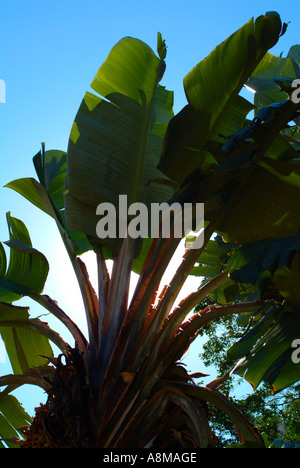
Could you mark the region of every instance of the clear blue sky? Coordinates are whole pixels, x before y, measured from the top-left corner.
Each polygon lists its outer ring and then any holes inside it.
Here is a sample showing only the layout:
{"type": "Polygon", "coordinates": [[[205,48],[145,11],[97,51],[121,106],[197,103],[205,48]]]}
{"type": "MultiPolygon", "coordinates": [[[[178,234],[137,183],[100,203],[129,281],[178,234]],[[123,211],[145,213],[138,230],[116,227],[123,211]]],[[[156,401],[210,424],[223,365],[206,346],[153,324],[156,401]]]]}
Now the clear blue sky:
{"type": "MultiPolygon", "coordinates": [[[[0,126],[1,130],[0,147],[1,168],[0,175],[0,241],[7,241],[8,235],[4,213],[11,211],[12,215],[22,219],[29,228],[34,246],[46,254],[51,261],[52,267],[46,291],[66,307],[67,313],[71,303],[76,318],[77,296],[72,294],[72,298],[66,297],[58,274],[67,259],[63,255],[59,238],[53,225],[48,218],[13,192],[2,187],[8,182],[17,178],[35,175],[31,159],[40,149],[41,141],[46,142],[46,149],[59,149],[66,150],[70,129],[78,107],[95,74],[113,46],[121,38],[129,35],[139,38],[156,50],[157,31],[161,32],[168,46],[167,59],[167,68],[162,84],[175,92],[175,111],[179,110],[186,104],[182,83],[183,77],[216,46],[252,17],[256,17],[270,10],[277,10],[284,22],[290,22],[287,32],[271,52],[286,55],[291,46],[300,42],[299,2],[292,0],[287,3],[278,0],[245,2],[236,0],[204,2],[200,0],[153,0],[148,2],[128,0],[83,0],[0,0],[0,78],[6,82],[6,104],[0,104],[0,126]]],[[[5,370],[0,362],[0,374],[5,370]]],[[[41,312],[33,306],[37,315],[41,312]]]]}

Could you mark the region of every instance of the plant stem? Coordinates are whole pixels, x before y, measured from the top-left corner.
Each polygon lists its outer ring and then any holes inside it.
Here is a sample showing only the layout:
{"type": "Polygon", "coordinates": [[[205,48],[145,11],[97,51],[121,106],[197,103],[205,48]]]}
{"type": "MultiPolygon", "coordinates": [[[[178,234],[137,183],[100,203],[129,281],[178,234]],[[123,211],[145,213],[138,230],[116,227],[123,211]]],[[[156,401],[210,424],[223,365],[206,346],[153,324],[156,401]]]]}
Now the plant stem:
{"type": "Polygon", "coordinates": [[[12,320],[1,321],[1,327],[14,327],[18,326],[20,328],[25,328],[36,332],[46,337],[50,340],[64,353],[67,351],[68,345],[58,333],[50,328],[47,323],[34,319],[27,320],[20,320],[16,321],[12,320]]]}
{"type": "Polygon", "coordinates": [[[34,292],[33,292],[28,296],[33,300],[41,305],[52,314],[57,318],[65,325],[72,335],[79,349],[83,352],[87,353],[87,343],[86,339],[81,331],[78,327],[62,309],[58,305],[55,300],[51,299],[48,295],[40,295],[34,292]]]}
{"type": "Polygon", "coordinates": [[[98,298],[91,284],[85,264],[76,254],[69,241],[67,234],[57,219],[56,223],[67,252],[69,256],[81,293],[85,310],[88,328],[89,340],[92,347],[97,348],[98,338],[98,298]]]}

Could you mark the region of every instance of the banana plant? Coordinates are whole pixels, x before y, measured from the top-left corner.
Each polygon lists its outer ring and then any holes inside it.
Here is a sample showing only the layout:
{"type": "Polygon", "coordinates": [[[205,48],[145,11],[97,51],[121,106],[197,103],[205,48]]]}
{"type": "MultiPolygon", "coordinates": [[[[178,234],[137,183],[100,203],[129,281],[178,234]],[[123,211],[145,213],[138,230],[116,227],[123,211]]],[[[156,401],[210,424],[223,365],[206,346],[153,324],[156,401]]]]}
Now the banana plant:
{"type": "MultiPolygon", "coordinates": [[[[264,447],[264,440],[254,427],[229,401],[221,392],[222,378],[201,387],[194,382],[202,373],[189,374],[181,362],[182,357],[199,332],[207,323],[229,314],[266,314],[278,305],[274,299],[226,303],[218,307],[209,307],[192,316],[188,315],[201,300],[233,281],[227,268],[219,269],[214,276],[174,307],[174,303],[185,281],[217,233],[226,243],[243,244],[291,234],[300,227],[297,185],[286,174],[297,175],[296,150],[288,140],[283,142],[280,132],[297,115],[298,106],[289,99],[273,109],[263,107],[253,122],[246,118],[254,106],[239,95],[242,88],[286,28],[276,12],[270,12],[248,22],[221,44],[186,76],[183,82],[188,103],[176,116],[173,112],[173,94],[160,84],[165,69],[166,43],[158,33],[157,54],[146,44],[132,37],[125,37],[114,46],[94,79],[79,108],[71,130],[67,152],[42,149],[33,159],[38,179],[24,178],[10,182],[7,187],[16,191],[52,218],[57,226],[74,269],[82,295],[87,323],[87,335],[44,291],[49,265],[44,255],[32,247],[28,232],[22,221],[8,215],[10,259],[8,269],[5,250],[1,246],[0,295],[0,329],[15,374],[0,377],[0,385],[6,388],[0,393],[1,414],[0,428],[3,444],[28,448],[202,448],[214,446],[214,437],[209,425],[208,405],[215,405],[234,421],[241,444],[246,447],[264,447]],[[161,227],[156,237],[109,236],[101,238],[97,235],[98,207],[101,203],[119,207],[120,195],[126,195],[128,204],[142,203],[147,209],[156,203],[204,203],[204,227],[186,250],[179,267],[168,285],[161,288],[162,278],[182,239],[176,237],[174,223],[168,237],[163,237],[161,227]],[[26,383],[37,385],[47,391],[48,401],[38,408],[32,421],[20,408],[11,393],[17,387],[26,383]],[[73,343],[67,343],[43,321],[30,318],[28,308],[20,308],[13,303],[26,295],[59,319],[71,333],[73,343]],[[98,270],[97,289],[92,286],[84,259],[86,251],[94,252],[98,270]],[[133,296],[128,297],[132,270],[140,275],[133,296]],[[275,181],[286,196],[279,204],[275,181]],[[12,418],[9,406],[4,410],[7,401],[18,408],[12,418]],[[62,353],[54,357],[50,343],[54,343],[62,353]],[[107,259],[114,261],[111,273],[107,269],[107,259]],[[282,150],[288,148],[289,158],[282,158],[282,150]]],[[[133,215],[116,210],[116,222],[129,227],[133,215]]]]}
{"type": "MultiPolygon", "coordinates": [[[[298,195],[299,180],[298,163],[299,154],[298,121],[296,113],[289,123],[285,126],[269,149],[267,162],[272,173],[277,176],[272,185],[281,195],[280,205],[285,207],[281,219],[273,223],[273,228],[277,230],[282,221],[284,226],[281,235],[277,236],[275,231],[261,239],[241,244],[237,242],[227,242],[219,235],[210,240],[193,269],[192,274],[205,277],[203,284],[222,271],[229,271],[230,281],[213,292],[212,296],[218,303],[225,304],[232,301],[242,302],[251,300],[268,299],[275,301],[277,306],[272,306],[267,314],[243,314],[237,320],[246,326],[245,335],[227,351],[231,360],[237,362],[232,371],[246,378],[256,389],[262,380],[271,384],[275,393],[298,381],[300,376],[298,361],[292,357],[300,335],[298,284],[299,278],[298,262],[299,254],[299,235],[297,213],[291,224],[288,220],[293,208],[294,202],[286,203],[284,199],[286,191],[280,192],[283,179],[287,183],[286,190],[294,190],[295,202],[298,195]]],[[[293,92],[292,83],[300,76],[299,46],[292,46],[286,58],[267,53],[247,82],[248,86],[255,90],[255,122],[267,116],[267,112],[277,114],[277,110],[288,103],[288,98],[293,92]]],[[[264,224],[272,215],[271,204],[265,214],[264,224]]],[[[268,190],[267,179],[264,179],[264,189],[268,190]]],[[[256,215],[261,208],[257,208],[256,215]]]]}

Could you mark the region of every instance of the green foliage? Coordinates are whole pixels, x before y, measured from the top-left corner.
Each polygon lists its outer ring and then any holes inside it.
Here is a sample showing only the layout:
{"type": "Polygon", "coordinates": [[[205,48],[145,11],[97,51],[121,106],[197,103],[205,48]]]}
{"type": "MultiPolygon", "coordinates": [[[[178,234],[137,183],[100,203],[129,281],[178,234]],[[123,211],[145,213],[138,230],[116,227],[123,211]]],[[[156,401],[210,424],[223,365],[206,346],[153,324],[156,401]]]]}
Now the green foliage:
{"type": "Polygon", "coordinates": [[[0,301],[11,303],[30,293],[32,290],[40,293],[43,289],[48,273],[49,268],[47,259],[42,254],[32,247],[30,238],[26,227],[22,221],[12,217],[7,212],[7,221],[9,230],[10,240],[6,243],[10,248],[10,258],[8,266],[5,251],[1,243],[0,251],[1,255],[0,301]]]}
{"type": "MultiPolygon", "coordinates": [[[[5,392],[0,392],[0,437],[5,437],[5,441],[6,445],[10,448],[15,448],[15,440],[19,438],[21,434],[14,428],[20,428],[31,422],[31,418],[24,410],[19,403],[16,398],[11,395],[6,394],[5,392]]],[[[5,446],[0,439],[0,448],[5,448],[5,446]]]]}
{"type": "MultiPolygon", "coordinates": [[[[222,389],[230,400],[258,429],[266,441],[266,446],[274,448],[291,448],[297,446],[300,432],[299,419],[300,402],[299,397],[299,386],[292,386],[274,396],[269,384],[261,384],[256,390],[246,392],[242,390],[243,379],[232,374],[223,384],[222,389]]],[[[215,368],[217,375],[223,375],[232,369],[234,362],[227,353],[227,349],[234,343],[237,338],[245,332],[245,327],[239,325],[233,316],[223,318],[219,322],[211,323],[202,330],[201,335],[205,341],[202,353],[198,356],[206,366],[215,368]]],[[[238,441],[237,433],[231,421],[220,411],[210,406],[211,416],[211,423],[218,439],[217,446],[221,448],[226,447],[231,444],[234,449],[238,441]]],[[[200,309],[208,305],[206,300],[196,307],[200,309]]]]}
{"type": "MultiPolygon", "coordinates": [[[[119,41],[113,48],[92,82],[91,87],[98,95],[87,92],[78,111],[71,131],[68,149],[68,168],[67,185],[68,191],[65,195],[66,213],[68,225],[86,234],[95,245],[99,244],[96,229],[97,222],[96,209],[99,203],[108,202],[118,208],[119,194],[127,195],[128,205],[137,202],[143,202],[148,208],[152,202],[160,202],[169,198],[172,192],[169,186],[155,181],[163,177],[156,167],[160,156],[164,135],[169,121],[172,116],[173,94],[159,84],[164,72],[165,66],[164,58],[158,58],[148,46],[139,40],[129,37],[119,41]]],[[[101,244],[115,252],[119,251],[121,243],[119,239],[105,238],[101,244]]],[[[161,57],[166,56],[161,39],[158,45],[161,57]]],[[[116,221],[127,224],[127,218],[120,220],[118,216],[116,221]]]]}
{"type": "MultiPolygon", "coordinates": [[[[0,251],[0,279],[5,305],[0,311],[0,328],[7,327],[11,338],[6,338],[14,370],[23,373],[0,377],[7,394],[23,383],[39,384],[48,394],[47,406],[40,409],[20,446],[121,448],[150,446],[157,447],[214,447],[207,409],[210,405],[227,416],[235,426],[241,447],[265,447],[264,440],[254,427],[218,389],[218,382],[198,387],[179,362],[190,344],[208,323],[236,313],[249,324],[249,330],[231,350],[234,358],[249,354],[236,364],[236,371],[245,374],[256,385],[267,377],[277,391],[300,377],[289,361],[287,333],[298,334],[297,311],[292,303],[282,304],[281,297],[262,297],[261,278],[288,299],[296,292],[292,278],[298,266],[290,262],[297,245],[291,237],[300,229],[298,147],[286,127],[298,117],[298,105],[289,99],[260,108],[252,122],[246,118],[254,106],[238,94],[252,73],[259,85],[265,68],[256,76],[256,71],[268,50],[286,29],[276,12],[268,12],[240,28],[195,67],[183,80],[188,103],[177,115],[172,114],[173,94],[160,85],[165,69],[166,44],[158,33],[157,55],[140,40],[129,37],[121,39],[113,48],[92,82],[93,93],[86,92],[73,124],[67,152],[43,149],[33,158],[38,179],[20,179],[7,184],[55,220],[70,259],[82,294],[88,328],[87,337],[53,299],[43,293],[49,266],[45,257],[33,248],[22,222],[9,217],[11,259],[7,270],[4,247],[0,251]],[[96,236],[97,206],[106,201],[117,207],[120,194],[128,196],[128,203],[179,202],[205,203],[204,244],[186,250],[181,264],[168,285],[157,295],[164,274],[180,242],[173,234],[165,240],[160,230],[158,237],[140,240],[124,237],[100,239],[96,236]],[[11,304],[25,295],[30,297],[60,320],[71,332],[74,343],[67,343],[44,323],[28,318],[28,310],[11,304]],[[174,302],[190,273],[206,275],[206,281],[174,308],[174,302]],[[88,250],[94,251],[98,269],[97,292],[93,287],[81,255],[88,250]],[[189,312],[209,294],[221,301],[217,306],[209,306],[187,319],[189,312]],[[131,271],[140,275],[132,300],[128,302],[131,271]],[[50,340],[58,345],[63,354],[54,359],[50,352],[50,340]],[[34,335],[24,336],[23,329],[41,333],[41,348],[34,335]],[[38,348],[47,358],[47,363],[32,359],[38,348]],[[249,262],[253,280],[249,284],[243,273],[249,262]],[[105,261],[108,257],[114,260],[112,274],[108,274],[105,261]],[[274,346],[279,338],[282,343],[274,357],[274,346]],[[281,254],[282,245],[290,254],[281,254]],[[271,280],[265,269],[272,269],[271,280]],[[218,234],[218,242],[211,237],[218,234]]],[[[293,65],[298,56],[294,48],[289,58],[293,65]]],[[[278,67],[288,73],[288,67],[278,67]]]]}
{"type": "Polygon", "coordinates": [[[12,181],[5,186],[18,192],[30,202],[53,218],[56,222],[61,233],[63,234],[66,244],[68,250],[79,255],[91,249],[91,247],[85,235],[70,228],[66,222],[65,215],[64,197],[67,168],[67,153],[59,150],[53,150],[45,151],[45,147],[43,143],[41,151],[34,156],[33,161],[39,181],[33,178],[24,178],[12,181]]]}

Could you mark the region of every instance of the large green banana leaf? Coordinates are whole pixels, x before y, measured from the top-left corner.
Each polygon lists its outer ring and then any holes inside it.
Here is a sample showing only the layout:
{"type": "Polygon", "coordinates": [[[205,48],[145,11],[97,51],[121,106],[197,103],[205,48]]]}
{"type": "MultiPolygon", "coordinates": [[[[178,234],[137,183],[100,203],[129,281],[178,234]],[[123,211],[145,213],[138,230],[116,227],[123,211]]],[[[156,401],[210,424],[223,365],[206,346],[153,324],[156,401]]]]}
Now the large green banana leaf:
{"type": "Polygon", "coordinates": [[[23,222],[7,213],[7,219],[9,230],[10,240],[5,243],[10,247],[10,257],[8,265],[4,248],[0,243],[0,299],[1,301],[10,303],[17,300],[33,291],[37,293],[41,293],[43,289],[48,274],[49,268],[48,261],[42,253],[32,247],[30,237],[27,229],[23,222]]]}
{"type": "Polygon", "coordinates": [[[195,109],[204,111],[210,114],[210,124],[211,128],[217,127],[217,123],[231,103],[238,94],[247,79],[266,53],[268,49],[275,45],[281,32],[281,20],[277,13],[269,12],[264,16],[260,16],[256,20],[252,19],[216,48],[213,51],[206,59],[201,61],[184,79],[184,87],[189,102],[195,109]]]}
{"type": "MultiPolygon", "coordinates": [[[[200,168],[204,171],[212,165],[217,163],[218,160],[209,150],[213,133],[210,127],[210,114],[204,111],[195,109],[190,103],[171,119],[166,132],[163,149],[159,163],[158,168],[174,181],[179,187],[192,172],[200,168]]],[[[214,137],[217,142],[224,141],[224,136],[230,136],[236,133],[242,127],[249,112],[253,109],[253,105],[245,99],[238,95],[234,97],[233,101],[223,114],[217,130],[214,134],[214,137]]]]}
{"type": "Polygon", "coordinates": [[[56,341],[57,334],[51,332],[47,325],[36,319],[29,319],[29,307],[19,307],[4,303],[0,303],[0,331],[14,374],[22,374],[29,368],[45,365],[48,360],[41,356],[53,357],[53,352],[48,339],[54,337],[53,341],[56,341]]]}
{"type": "Polygon", "coordinates": [[[29,321],[28,308],[13,306],[11,303],[31,294],[31,293],[40,294],[43,290],[49,268],[47,260],[42,253],[33,248],[27,228],[21,220],[14,218],[8,212],[7,217],[10,239],[6,244],[10,247],[10,255],[9,262],[7,262],[6,253],[2,244],[0,244],[0,330],[12,366],[15,373],[21,373],[30,367],[37,366],[45,364],[45,360],[40,354],[51,357],[53,353],[48,340],[49,336],[53,337],[49,330],[38,321],[29,321]]]}
{"type": "MultiPolygon", "coordinates": [[[[292,260],[295,256],[295,252],[300,251],[300,234],[297,232],[291,235],[275,239],[265,239],[261,241],[244,245],[236,249],[232,255],[230,261],[230,266],[232,267],[231,278],[236,281],[251,284],[257,284],[262,289],[268,281],[274,281],[274,276],[279,271],[285,270],[287,272],[295,271],[292,267],[292,260]]],[[[295,304],[298,302],[291,301],[295,304]]],[[[277,284],[279,285],[279,280],[277,284]]]]}
{"type": "MultiPolygon", "coordinates": [[[[271,44],[277,41],[280,29],[280,19],[276,14],[268,13],[254,21],[250,21],[216,48],[208,57],[197,65],[185,78],[184,84],[189,103],[187,107],[170,121],[166,134],[164,147],[158,167],[169,177],[175,181],[180,190],[175,196],[181,201],[205,202],[205,219],[213,222],[227,241],[250,242],[267,237],[278,237],[290,234],[300,228],[299,207],[299,189],[296,182],[299,170],[296,149],[278,133],[295,117],[297,106],[291,101],[285,100],[262,109],[252,122],[244,121],[251,107],[239,99],[238,93],[251,74],[256,70],[271,44]],[[227,127],[227,135],[222,129],[227,127]],[[220,137],[220,132],[223,136],[223,143],[220,137]],[[273,160],[283,160],[277,163],[273,160]]],[[[289,58],[290,68],[294,74],[293,62],[289,58]]]]}
{"type": "Polygon", "coordinates": [[[42,150],[34,156],[33,160],[39,181],[33,178],[24,178],[13,181],[5,185],[19,193],[33,204],[53,218],[55,219],[67,245],[69,250],[73,253],[79,255],[91,249],[92,248],[84,234],[68,227],[65,217],[64,200],[65,183],[67,168],[67,156],[65,152],[58,150],[53,150],[45,151],[43,144],[42,150]]]}
{"type": "Polygon", "coordinates": [[[233,371],[246,378],[255,388],[263,381],[270,383],[275,393],[298,381],[300,377],[298,364],[292,360],[293,348],[293,343],[300,335],[299,305],[300,301],[299,291],[300,271],[299,266],[300,238],[298,232],[291,235],[274,239],[266,239],[256,242],[240,246],[236,244],[226,244],[219,238],[210,241],[203,253],[199,258],[199,266],[196,266],[193,273],[206,275],[204,283],[216,272],[227,270],[230,274],[230,280],[210,294],[222,303],[237,300],[243,302],[245,298],[271,300],[270,305],[268,309],[259,310],[253,314],[241,314],[238,318],[239,324],[249,326],[241,339],[234,343],[228,351],[228,357],[233,361],[238,361],[233,371]]]}
{"type": "Polygon", "coordinates": [[[255,105],[258,110],[261,108],[276,102],[287,99],[288,95],[283,92],[284,88],[288,91],[290,87],[290,81],[300,77],[299,45],[291,47],[286,57],[280,57],[267,53],[258,65],[247,81],[247,85],[256,92],[254,101],[255,105]]]}
{"type": "MultiPolygon", "coordinates": [[[[80,107],[71,131],[68,149],[67,191],[65,197],[66,215],[69,226],[88,235],[95,242],[99,242],[96,232],[96,226],[99,219],[96,215],[96,209],[99,204],[105,202],[111,203],[117,209],[116,220],[121,220],[118,213],[119,195],[127,195],[127,205],[137,202],[143,202],[148,208],[152,202],[167,201],[172,191],[169,185],[160,183],[163,176],[156,168],[160,156],[165,129],[172,115],[173,94],[159,84],[165,68],[164,58],[165,50],[160,40],[159,57],[144,43],[131,37],[125,37],[114,46],[105,62],[100,68],[90,87],[101,96],[87,92],[80,107]]],[[[113,251],[118,251],[120,244],[118,239],[101,239],[101,244],[107,246],[113,251]]],[[[127,212],[122,220],[127,224],[127,212]]]]}
{"type": "Polygon", "coordinates": [[[21,427],[31,423],[31,418],[25,411],[21,405],[15,397],[4,392],[0,392],[0,448],[5,448],[5,446],[1,440],[3,438],[6,445],[10,448],[16,448],[13,442],[14,438],[19,438],[21,433],[17,430],[21,427]]]}
{"type": "MultiPolygon", "coordinates": [[[[210,239],[191,272],[192,275],[198,276],[203,278],[201,285],[202,286],[223,272],[228,271],[228,275],[233,264],[237,267],[234,260],[236,252],[238,248],[237,244],[231,244],[224,242],[220,236],[216,236],[214,239],[210,239]]],[[[235,269],[233,272],[225,283],[220,285],[212,291],[209,294],[212,299],[221,304],[227,304],[233,302],[249,302],[260,298],[260,291],[255,281],[251,284],[243,279],[242,281],[235,280],[234,275],[235,269]]]]}
{"type": "Polygon", "coordinates": [[[169,177],[181,183],[189,173],[198,168],[205,159],[205,145],[213,138],[222,132],[222,126],[228,119],[236,124],[228,127],[233,135],[237,130],[236,125],[237,121],[241,124],[252,107],[239,99],[238,95],[247,80],[270,47],[277,42],[281,29],[281,21],[279,15],[275,13],[266,13],[266,15],[251,20],[214,49],[211,54],[199,63],[184,79],[184,88],[189,104],[181,113],[177,114],[170,123],[167,134],[163,153],[158,167],[169,177]],[[180,150],[190,149],[188,158],[180,150]],[[174,126],[178,135],[174,135],[174,126]]]}
{"type": "Polygon", "coordinates": [[[271,240],[266,240],[242,246],[236,249],[230,262],[232,267],[231,278],[240,284],[243,282],[260,291],[260,297],[278,302],[275,308],[274,306],[269,313],[250,318],[255,325],[229,351],[230,358],[241,359],[235,368],[235,372],[246,377],[253,386],[257,387],[262,380],[266,381],[272,385],[275,393],[300,380],[299,365],[292,358],[294,340],[298,340],[300,332],[300,322],[299,307],[300,303],[299,288],[300,275],[299,264],[300,242],[299,231],[291,235],[271,240]],[[238,349],[240,355],[235,354],[238,349]]]}
{"type": "Polygon", "coordinates": [[[300,377],[300,372],[299,363],[293,359],[293,354],[294,350],[293,345],[294,341],[299,339],[300,333],[299,309],[286,305],[281,308],[271,315],[266,314],[261,319],[253,328],[228,350],[228,357],[233,360],[240,359],[234,368],[233,372],[243,376],[256,389],[262,380],[271,384],[275,393],[299,381],[300,377]]]}
{"type": "Polygon", "coordinates": [[[218,164],[210,164],[208,168],[204,168],[201,164],[184,182],[181,187],[181,199],[189,201],[200,201],[205,203],[205,219],[215,223],[216,229],[230,242],[248,243],[268,237],[279,237],[293,233],[300,228],[299,207],[299,191],[298,180],[299,168],[297,160],[297,150],[289,143],[278,138],[279,131],[290,121],[297,110],[297,106],[290,101],[285,101],[277,105],[261,109],[263,116],[260,120],[255,119],[241,129],[223,145],[217,143],[212,151],[218,160],[218,164]]]}

